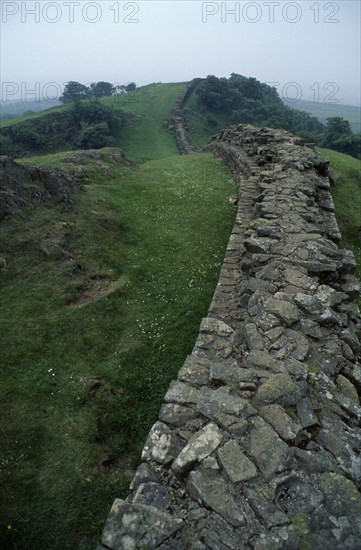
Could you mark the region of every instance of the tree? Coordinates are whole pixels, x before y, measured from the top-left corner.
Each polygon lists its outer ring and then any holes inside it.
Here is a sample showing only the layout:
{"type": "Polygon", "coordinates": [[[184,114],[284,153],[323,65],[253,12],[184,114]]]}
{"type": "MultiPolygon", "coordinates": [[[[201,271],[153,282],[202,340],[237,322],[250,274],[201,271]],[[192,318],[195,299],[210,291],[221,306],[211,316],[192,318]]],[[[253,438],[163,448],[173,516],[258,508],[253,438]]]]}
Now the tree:
{"type": "Polygon", "coordinates": [[[114,89],[116,94],[122,94],[126,93],[126,86],[124,85],[116,85],[114,89]]]}
{"type": "Polygon", "coordinates": [[[133,82],[132,82],[127,85],[126,86],[125,88],[126,92],[131,92],[135,91],[137,87],[135,83],[133,82]]]}
{"type": "Polygon", "coordinates": [[[256,78],[252,77],[250,77],[247,82],[245,86],[245,90],[244,95],[248,98],[255,100],[257,100],[262,99],[262,95],[261,84],[256,78]]]}
{"type": "Polygon", "coordinates": [[[90,89],[86,86],[78,82],[74,81],[69,81],[65,86],[62,96],[60,96],[59,101],[63,103],[69,103],[78,100],[83,100],[89,98],[90,94],[90,89]]]}
{"type": "Polygon", "coordinates": [[[86,149],[93,148],[100,148],[109,146],[113,145],[113,139],[110,133],[109,127],[107,122],[103,122],[95,124],[84,124],[80,133],[79,142],[79,146],[86,149]]]}
{"type": "Polygon", "coordinates": [[[37,129],[30,121],[27,121],[22,124],[14,125],[12,133],[12,137],[14,141],[20,143],[22,146],[29,147],[32,149],[40,149],[46,145],[46,137],[41,133],[37,129]]]}
{"type": "Polygon", "coordinates": [[[322,146],[350,155],[356,158],[361,158],[361,136],[359,135],[353,134],[349,121],[340,117],[332,117],[327,118],[327,122],[321,142],[322,146]]]}
{"type": "Polygon", "coordinates": [[[200,107],[203,109],[207,109],[211,111],[221,109],[223,104],[224,88],[224,84],[222,87],[222,81],[213,75],[208,75],[206,79],[199,85],[196,92],[198,96],[199,100],[200,107]]]}
{"type": "Polygon", "coordinates": [[[95,124],[103,122],[106,122],[113,133],[122,124],[123,113],[108,106],[103,104],[98,100],[92,100],[85,102],[77,100],[70,111],[73,121],[73,123],[76,128],[80,128],[83,123],[88,124],[95,124]]]}
{"type": "Polygon", "coordinates": [[[91,97],[96,98],[104,97],[113,95],[114,91],[114,88],[112,84],[108,82],[102,81],[99,82],[90,84],[91,97]]]}
{"type": "Polygon", "coordinates": [[[14,155],[18,152],[18,148],[17,147],[8,136],[5,136],[0,134],[0,155],[14,155]]]}
{"type": "Polygon", "coordinates": [[[327,118],[327,122],[324,133],[323,144],[327,147],[331,147],[334,142],[338,140],[347,136],[352,135],[351,127],[349,122],[341,117],[331,117],[327,118]]]}

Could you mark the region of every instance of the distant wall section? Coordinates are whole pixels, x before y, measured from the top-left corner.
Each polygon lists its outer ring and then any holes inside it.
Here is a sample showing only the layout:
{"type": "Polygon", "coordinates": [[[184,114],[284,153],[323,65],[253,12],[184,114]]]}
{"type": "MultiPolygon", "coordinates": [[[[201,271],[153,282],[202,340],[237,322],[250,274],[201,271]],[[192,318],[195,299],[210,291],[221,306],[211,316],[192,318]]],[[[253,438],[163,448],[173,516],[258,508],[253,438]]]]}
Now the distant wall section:
{"type": "Polygon", "coordinates": [[[180,154],[189,154],[195,151],[194,147],[190,144],[188,140],[184,121],[183,112],[182,110],[187,100],[195,88],[203,79],[197,78],[191,81],[186,88],[182,94],[180,95],[172,109],[171,116],[172,124],[175,130],[176,138],[177,143],[180,154]]]}

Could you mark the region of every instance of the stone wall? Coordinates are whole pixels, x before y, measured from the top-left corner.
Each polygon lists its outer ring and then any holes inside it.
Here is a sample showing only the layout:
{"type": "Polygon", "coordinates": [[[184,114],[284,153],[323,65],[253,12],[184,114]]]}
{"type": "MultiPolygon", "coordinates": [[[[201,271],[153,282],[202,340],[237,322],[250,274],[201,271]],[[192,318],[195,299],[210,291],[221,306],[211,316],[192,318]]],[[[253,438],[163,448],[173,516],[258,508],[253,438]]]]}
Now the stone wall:
{"type": "Polygon", "coordinates": [[[182,94],[178,98],[172,109],[171,116],[171,121],[175,131],[177,144],[180,154],[189,154],[195,151],[193,146],[189,144],[185,127],[183,115],[183,108],[187,100],[195,88],[202,80],[201,78],[194,78],[188,85],[182,94]]]}
{"type": "Polygon", "coordinates": [[[351,252],[337,248],[340,236],[335,219],[327,162],[299,139],[283,131],[243,125],[226,130],[212,139],[207,148],[222,156],[233,171],[239,192],[238,211],[218,284],[207,318],[203,319],[195,346],[167,392],[157,421],[151,429],[142,454],[143,461],[132,480],[128,497],[114,502],[103,533],[100,549],[238,549],[360,548],[361,532],[361,440],[359,395],[361,390],[360,343],[361,318],[355,300],[359,291],[354,277],[355,261],[351,252]]]}

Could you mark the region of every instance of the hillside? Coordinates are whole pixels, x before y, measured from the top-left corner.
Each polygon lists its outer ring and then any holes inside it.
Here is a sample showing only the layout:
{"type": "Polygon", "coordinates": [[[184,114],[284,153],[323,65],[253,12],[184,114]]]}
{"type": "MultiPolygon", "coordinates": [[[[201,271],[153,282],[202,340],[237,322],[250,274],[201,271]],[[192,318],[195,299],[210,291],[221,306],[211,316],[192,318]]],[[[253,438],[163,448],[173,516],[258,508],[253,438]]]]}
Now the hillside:
{"type": "Polygon", "coordinates": [[[189,129],[189,140],[196,147],[222,128],[238,123],[280,128],[299,135],[309,142],[320,143],[324,132],[324,127],[316,118],[311,116],[306,112],[294,110],[283,103],[276,89],[252,77],[248,78],[234,73],[228,78],[218,78],[212,75],[201,81],[188,99],[184,107],[186,123],[189,129]]]}
{"type": "MultiPolygon", "coordinates": [[[[48,116],[67,132],[66,117],[71,107],[58,107],[45,113],[23,117],[20,122],[36,120],[47,126],[56,152],[22,158],[19,164],[55,168],[78,181],[80,189],[72,195],[72,202],[30,205],[1,222],[0,268],[1,288],[2,380],[0,392],[1,471],[3,478],[0,531],[0,547],[27,550],[94,549],[112,500],[127,493],[146,434],[155,419],[165,391],[192,348],[202,316],[207,312],[218,277],[235,212],[228,198],[234,194],[234,184],[224,164],[207,153],[179,156],[169,114],[176,99],[185,90],[185,83],[171,84],[151,84],[130,94],[102,99],[99,104],[122,115],[122,126],[114,132],[114,141],[136,165],[110,147],[78,152],[51,132],[48,116]]],[[[359,161],[333,151],[325,151],[339,177],[333,194],[346,245],[352,245],[361,263],[359,239],[359,161]]],[[[200,149],[212,133],[229,124],[229,117],[220,113],[207,117],[196,109],[196,94],[192,94],[185,105],[189,135],[196,147],[200,149]]],[[[1,127],[10,128],[18,123],[10,120],[1,127]]]]}
{"type": "MultiPolygon", "coordinates": [[[[174,137],[174,132],[168,127],[171,109],[178,96],[185,88],[186,83],[170,84],[157,83],[140,88],[131,93],[102,98],[96,102],[89,100],[81,102],[81,113],[77,105],[68,104],[61,107],[56,107],[43,112],[5,121],[0,124],[0,135],[13,140],[18,144],[17,156],[22,156],[26,152],[38,153],[63,151],[87,145],[82,141],[82,124],[90,124],[105,121],[110,127],[111,145],[122,148],[127,157],[138,162],[167,156],[178,153],[174,137]]],[[[6,143],[2,143],[3,154],[10,154],[6,147],[6,143]]],[[[95,143],[95,147],[100,145],[95,143]]]]}
{"type": "Polygon", "coordinates": [[[0,121],[0,128],[5,128],[16,124],[34,120],[46,116],[56,113],[63,113],[69,107],[62,105],[57,106],[45,109],[38,112],[20,115],[10,119],[0,121]]]}
{"type": "Polygon", "coordinates": [[[155,83],[138,89],[131,93],[107,98],[102,98],[101,102],[105,105],[112,107],[116,105],[120,109],[135,116],[115,137],[115,145],[122,148],[128,158],[142,162],[146,160],[164,157],[178,153],[174,137],[174,132],[169,127],[171,109],[177,98],[186,87],[186,83],[165,84],[155,83]]]}
{"type": "Polygon", "coordinates": [[[3,121],[20,117],[24,115],[25,113],[34,112],[34,113],[43,111],[56,106],[60,104],[54,99],[53,101],[46,100],[32,101],[26,100],[0,101],[0,120],[3,121]]]}
{"type": "MultiPolygon", "coordinates": [[[[84,99],[20,118],[6,121],[0,124],[0,146],[3,153],[18,157],[82,148],[86,149],[113,146],[122,148],[127,156],[136,162],[140,162],[177,153],[172,117],[172,108],[189,83],[155,83],[121,94],[89,100],[84,99]]],[[[196,79],[192,92],[188,94],[181,106],[185,127],[191,147],[200,150],[212,134],[235,123],[246,123],[284,129],[301,136],[307,141],[316,143],[361,158],[360,137],[353,134],[345,119],[341,125],[325,126],[316,118],[297,105],[297,109],[285,105],[275,89],[255,79],[232,73],[228,79],[209,76],[205,79],[196,79]]],[[[348,113],[350,119],[354,125],[357,119],[357,109],[326,112],[324,104],[317,104],[320,108],[315,114],[324,118],[329,115],[348,113]]]]}
{"type": "Polygon", "coordinates": [[[1,470],[5,483],[2,489],[0,544],[1,548],[44,549],[58,550],[95,547],[110,504],[121,487],[125,493],[147,431],[155,419],[166,388],[191,349],[202,317],[206,312],[216,285],[234,215],[228,196],[234,193],[233,182],[221,163],[210,155],[174,156],[148,162],[137,167],[113,161],[109,150],[105,149],[92,159],[77,154],[68,162],[69,152],[30,160],[38,164],[54,164],[58,169],[82,175],[83,189],[74,195],[72,204],[61,202],[49,208],[46,204],[28,206],[1,224],[1,288],[2,382],[0,392],[1,470]]]}
{"type": "Polygon", "coordinates": [[[289,102],[285,101],[285,104],[297,110],[304,111],[318,118],[321,123],[326,124],[328,117],[341,117],[349,121],[353,132],[356,133],[361,133],[361,108],[359,107],[339,104],[325,103],[310,101],[300,100],[296,102],[289,102]]]}

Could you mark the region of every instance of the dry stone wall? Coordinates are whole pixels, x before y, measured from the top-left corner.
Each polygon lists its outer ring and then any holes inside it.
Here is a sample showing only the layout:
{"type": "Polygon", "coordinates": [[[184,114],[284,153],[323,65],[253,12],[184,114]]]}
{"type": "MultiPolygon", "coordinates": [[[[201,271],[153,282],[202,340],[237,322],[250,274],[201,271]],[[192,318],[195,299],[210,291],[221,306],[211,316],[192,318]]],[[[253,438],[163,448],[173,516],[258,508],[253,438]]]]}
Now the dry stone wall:
{"type": "Polygon", "coordinates": [[[151,429],[143,451],[142,462],[133,479],[128,497],[114,502],[98,549],[225,549],[296,549],[300,548],[361,549],[361,428],[360,313],[355,301],[359,290],[354,276],[355,262],[352,252],[338,248],[340,236],[335,219],[327,162],[301,140],[283,131],[242,125],[225,130],[212,139],[207,148],[222,156],[233,171],[239,192],[238,211],[218,284],[207,318],[203,319],[195,346],[167,392],[157,421],[151,429]]]}
{"type": "Polygon", "coordinates": [[[184,121],[183,112],[183,108],[187,100],[195,88],[203,79],[196,78],[189,83],[184,91],[178,98],[172,109],[171,115],[171,119],[175,132],[177,144],[180,154],[189,154],[195,151],[195,148],[189,143],[185,126],[184,121]]]}

